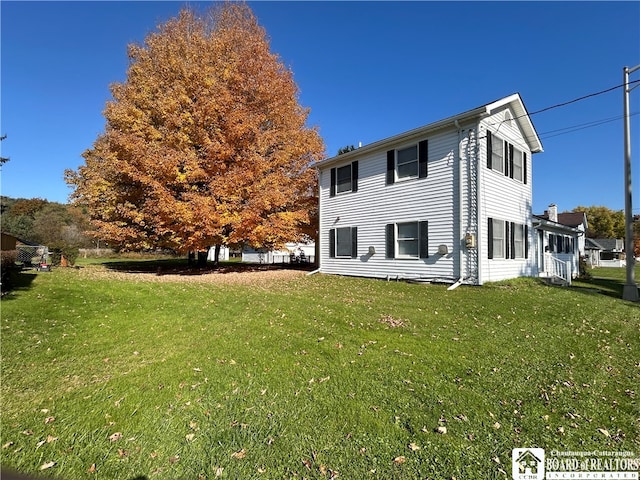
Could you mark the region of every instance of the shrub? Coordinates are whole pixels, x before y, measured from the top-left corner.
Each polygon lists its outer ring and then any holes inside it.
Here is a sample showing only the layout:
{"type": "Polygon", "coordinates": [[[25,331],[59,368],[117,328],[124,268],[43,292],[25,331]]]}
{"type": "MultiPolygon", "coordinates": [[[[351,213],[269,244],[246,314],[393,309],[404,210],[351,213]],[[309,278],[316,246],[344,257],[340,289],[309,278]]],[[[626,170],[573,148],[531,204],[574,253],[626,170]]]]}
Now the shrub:
{"type": "Polygon", "coordinates": [[[3,293],[11,289],[13,282],[13,277],[18,268],[15,263],[18,255],[18,250],[5,250],[0,252],[0,273],[1,271],[0,288],[1,292],[3,293]]]}

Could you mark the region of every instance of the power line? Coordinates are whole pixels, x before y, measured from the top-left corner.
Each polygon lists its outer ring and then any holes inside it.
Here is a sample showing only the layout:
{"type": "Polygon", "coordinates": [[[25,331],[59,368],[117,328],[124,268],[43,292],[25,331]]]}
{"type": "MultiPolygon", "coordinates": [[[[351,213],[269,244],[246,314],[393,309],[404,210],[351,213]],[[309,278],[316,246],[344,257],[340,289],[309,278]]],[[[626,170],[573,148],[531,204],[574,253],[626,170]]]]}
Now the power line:
{"type": "MultiPolygon", "coordinates": [[[[540,138],[551,138],[578,131],[598,126],[619,120],[623,119],[623,116],[617,116],[603,119],[563,128],[549,131],[540,134],[540,138]]],[[[638,115],[640,112],[636,112],[629,115],[631,116],[629,117],[638,115]]]]}
{"type": "MultiPolygon", "coordinates": [[[[544,112],[553,109],[565,106],[590,98],[601,95],[620,88],[625,87],[625,84],[621,84],[616,86],[600,91],[589,94],[576,98],[572,100],[553,105],[533,112],[529,113],[529,116],[544,112]]],[[[629,81],[629,84],[639,83],[640,80],[629,81]]]]}
{"type": "MultiPolygon", "coordinates": [[[[626,86],[626,84],[621,84],[600,91],[591,93],[568,101],[549,106],[539,110],[532,112],[523,114],[519,116],[511,118],[513,120],[528,117],[554,109],[566,106],[586,99],[601,95],[626,86]]],[[[509,120],[505,119],[499,122],[491,124],[491,126],[500,125],[509,120]]],[[[640,83],[640,79],[637,80],[629,81],[628,85],[640,83]]]]}

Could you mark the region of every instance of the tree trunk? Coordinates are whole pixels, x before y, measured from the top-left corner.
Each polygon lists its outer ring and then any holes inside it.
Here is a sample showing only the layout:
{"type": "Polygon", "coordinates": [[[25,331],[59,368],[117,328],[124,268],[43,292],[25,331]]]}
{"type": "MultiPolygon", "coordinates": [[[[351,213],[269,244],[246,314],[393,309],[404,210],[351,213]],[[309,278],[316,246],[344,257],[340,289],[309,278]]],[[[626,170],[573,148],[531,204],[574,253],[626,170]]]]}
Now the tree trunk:
{"type": "Polygon", "coordinates": [[[198,251],[197,254],[197,265],[200,267],[206,267],[207,261],[207,251],[198,251]]]}
{"type": "Polygon", "coordinates": [[[221,245],[215,245],[214,254],[214,263],[217,267],[219,264],[219,260],[221,249],[221,245]]]}

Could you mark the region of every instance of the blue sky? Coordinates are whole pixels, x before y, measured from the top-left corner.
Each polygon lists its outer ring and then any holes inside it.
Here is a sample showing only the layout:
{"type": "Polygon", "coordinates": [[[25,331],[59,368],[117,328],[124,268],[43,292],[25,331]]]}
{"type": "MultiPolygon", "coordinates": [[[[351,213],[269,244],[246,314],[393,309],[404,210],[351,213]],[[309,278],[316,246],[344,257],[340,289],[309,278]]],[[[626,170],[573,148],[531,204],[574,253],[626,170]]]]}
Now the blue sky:
{"type": "MultiPolygon", "coordinates": [[[[619,2],[249,2],[252,9],[270,37],[272,50],[291,68],[300,89],[300,103],[311,109],[309,124],[318,126],[330,157],[345,145],[367,144],[494,101],[519,91],[530,113],[623,84],[622,67],[640,65],[640,2],[619,2]]],[[[2,0],[1,5],[1,101],[0,134],[9,136],[1,143],[2,157],[11,157],[1,171],[1,194],[17,198],[39,197],[66,203],[70,190],[63,181],[63,170],[81,165],[81,153],[90,146],[104,127],[103,108],[109,97],[109,84],[126,80],[127,44],[142,41],[157,25],[177,15],[186,2],[15,2],[2,0]]],[[[533,213],[541,213],[552,202],[562,211],[581,205],[603,205],[616,210],[624,209],[623,170],[623,93],[620,89],[531,116],[546,152],[533,156],[533,213]]],[[[634,182],[634,212],[640,214],[640,114],[640,88],[631,92],[632,151],[634,182]]],[[[188,2],[191,7],[204,11],[213,4],[207,2],[188,2]]],[[[630,78],[640,80],[640,70],[630,78]]]]}

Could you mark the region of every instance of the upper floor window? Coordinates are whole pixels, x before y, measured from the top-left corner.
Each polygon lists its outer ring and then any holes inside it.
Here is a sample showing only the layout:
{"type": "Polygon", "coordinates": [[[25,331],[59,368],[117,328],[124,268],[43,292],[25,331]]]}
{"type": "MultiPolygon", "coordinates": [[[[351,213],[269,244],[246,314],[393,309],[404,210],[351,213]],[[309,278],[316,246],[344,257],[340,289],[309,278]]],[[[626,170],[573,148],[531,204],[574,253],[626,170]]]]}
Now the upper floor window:
{"type": "Polygon", "coordinates": [[[506,141],[501,139],[491,132],[487,132],[487,167],[504,174],[504,175],[526,184],[527,182],[527,154],[506,141]]]}
{"type": "Polygon", "coordinates": [[[356,192],[358,189],[358,161],[354,161],[349,164],[342,166],[343,167],[332,168],[330,172],[331,179],[330,192],[330,196],[334,196],[337,194],[348,192],[356,192]]]}
{"type": "Polygon", "coordinates": [[[424,140],[412,145],[397,149],[387,151],[387,169],[386,184],[392,184],[396,182],[416,178],[423,178],[427,176],[428,145],[428,141],[424,140]]]}

